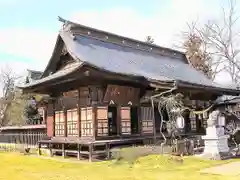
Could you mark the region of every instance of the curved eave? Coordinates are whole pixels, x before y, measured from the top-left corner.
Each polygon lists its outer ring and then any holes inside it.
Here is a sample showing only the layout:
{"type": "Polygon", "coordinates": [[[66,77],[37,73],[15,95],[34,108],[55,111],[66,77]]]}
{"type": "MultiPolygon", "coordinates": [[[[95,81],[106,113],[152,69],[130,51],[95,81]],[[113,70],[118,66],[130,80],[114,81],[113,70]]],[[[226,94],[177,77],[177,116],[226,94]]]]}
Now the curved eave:
{"type": "Polygon", "coordinates": [[[49,70],[54,63],[55,63],[55,58],[56,60],[59,55],[59,53],[58,53],[63,47],[64,43],[60,35],[58,35],[57,38],[56,43],[54,47],[54,49],[52,53],[51,57],[46,67],[41,76],[41,78],[43,78],[47,76],[48,76],[49,72],[49,70]]]}
{"type": "Polygon", "coordinates": [[[225,95],[233,95],[238,96],[240,94],[240,90],[227,88],[221,87],[220,85],[218,86],[207,86],[196,84],[191,83],[182,81],[176,81],[176,83],[177,87],[192,89],[196,89],[204,91],[207,91],[211,93],[225,95]]]}
{"type": "Polygon", "coordinates": [[[53,81],[57,80],[67,75],[69,75],[75,72],[84,65],[83,64],[82,62],[79,62],[72,64],[69,68],[60,70],[53,74],[48,76],[32,82],[33,83],[29,83],[16,86],[21,89],[30,89],[40,85],[43,85],[45,83],[49,83],[53,81]]]}
{"type": "Polygon", "coordinates": [[[63,23],[63,31],[65,28],[68,32],[70,29],[70,31],[75,28],[81,28],[85,30],[86,31],[96,32],[102,34],[103,34],[106,36],[112,36],[115,38],[120,39],[124,39],[127,41],[133,42],[137,44],[141,44],[160,49],[164,51],[167,51],[175,53],[180,55],[185,58],[183,60],[186,62],[184,63],[188,63],[188,61],[184,53],[185,52],[183,52],[179,50],[167,48],[168,47],[159,46],[153,43],[153,44],[135,39],[128,37],[123,36],[113,33],[105,31],[91,27],[76,23],[65,19],[59,16],[58,17],[59,21],[63,23]]]}

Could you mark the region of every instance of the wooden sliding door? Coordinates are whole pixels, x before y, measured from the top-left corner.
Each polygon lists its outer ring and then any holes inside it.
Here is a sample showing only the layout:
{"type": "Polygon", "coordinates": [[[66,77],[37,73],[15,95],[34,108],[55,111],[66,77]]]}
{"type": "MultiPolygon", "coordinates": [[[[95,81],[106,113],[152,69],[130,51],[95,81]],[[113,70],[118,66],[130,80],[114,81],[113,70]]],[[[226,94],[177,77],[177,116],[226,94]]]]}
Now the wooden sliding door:
{"type": "Polygon", "coordinates": [[[129,107],[120,107],[120,111],[121,123],[121,134],[124,135],[130,135],[131,133],[131,108],[129,107]]]}
{"type": "Polygon", "coordinates": [[[55,111],[55,136],[65,136],[65,122],[64,111],[55,111]]]}
{"type": "Polygon", "coordinates": [[[108,128],[109,124],[108,126],[108,108],[107,106],[103,106],[101,107],[97,107],[96,112],[97,113],[96,118],[97,116],[96,124],[97,132],[97,136],[108,136],[108,130],[109,132],[108,128]]]}
{"type": "Polygon", "coordinates": [[[76,109],[70,109],[72,110],[67,110],[67,136],[77,136],[79,135],[78,122],[78,110],[76,109]]]}
{"type": "Polygon", "coordinates": [[[153,134],[153,120],[154,116],[153,112],[152,107],[141,107],[140,112],[140,117],[142,124],[142,133],[145,134],[153,134]]]}
{"type": "Polygon", "coordinates": [[[85,108],[81,108],[81,136],[93,136],[93,109],[92,107],[89,107],[85,108]]]}

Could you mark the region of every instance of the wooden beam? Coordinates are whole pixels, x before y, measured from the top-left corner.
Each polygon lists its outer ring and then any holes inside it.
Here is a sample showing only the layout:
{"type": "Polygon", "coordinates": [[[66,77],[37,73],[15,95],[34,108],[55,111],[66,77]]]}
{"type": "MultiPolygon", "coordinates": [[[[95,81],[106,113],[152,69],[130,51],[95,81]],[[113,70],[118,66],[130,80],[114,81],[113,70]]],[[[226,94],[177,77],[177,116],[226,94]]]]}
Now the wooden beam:
{"type": "Polygon", "coordinates": [[[66,154],[65,149],[65,145],[66,144],[62,143],[62,157],[65,158],[66,154]]]}
{"type": "Polygon", "coordinates": [[[93,133],[93,137],[95,141],[97,134],[97,109],[96,105],[94,105],[92,111],[93,113],[93,117],[92,115],[93,119],[92,118],[93,122],[93,131],[92,129],[93,133]]]}
{"type": "Polygon", "coordinates": [[[64,132],[64,136],[67,137],[68,135],[67,128],[68,130],[67,121],[67,111],[65,107],[63,107],[64,121],[64,127],[65,125],[64,132]]]}
{"type": "Polygon", "coordinates": [[[110,156],[110,144],[108,143],[106,143],[106,148],[105,146],[106,150],[106,155],[108,161],[111,157],[110,156]]]}
{"type": "Polygon", "coordinates": [[[80,144],[77,144],[77,147],[78,151],[77,156],[78,160],[80,160],[80,156],[81,146],[80,144]]]}
{"type": "Polygon", "coordinates": [[[93,145],[92,142],[89,146],[89,162],[92,162],[92,157],[93,159],[92,155],[93,157],[93,145]]]}
{"type": "Polygon", "coordinates": [[[55,104],[56,100],[54,100],[52,101],[53,105],[53,136],[55,136],[55,104]]]}
{"type": "Polygon", "coordinates": [[[80,90],[78,87],[78,121],[79,125],[78,126],[79,130],[78,128],[79,137],[81,137],[81,113],[80,100],[80,90]]]}

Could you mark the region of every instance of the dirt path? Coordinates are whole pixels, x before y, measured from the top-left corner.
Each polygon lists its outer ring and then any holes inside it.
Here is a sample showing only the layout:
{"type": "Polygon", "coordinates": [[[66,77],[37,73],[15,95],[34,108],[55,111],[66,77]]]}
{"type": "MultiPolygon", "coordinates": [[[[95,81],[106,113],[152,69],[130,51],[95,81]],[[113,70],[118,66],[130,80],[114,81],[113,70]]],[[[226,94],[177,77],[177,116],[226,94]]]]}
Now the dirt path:
{"type": "Polygon", "coordinates": [[[231,175],[235,176],[240,175],[240,161],[238,162],[233,162],[221,165],[214,167],[204,169],[199,172],[203,173],[213,174],[224,175],[231,175]]]}

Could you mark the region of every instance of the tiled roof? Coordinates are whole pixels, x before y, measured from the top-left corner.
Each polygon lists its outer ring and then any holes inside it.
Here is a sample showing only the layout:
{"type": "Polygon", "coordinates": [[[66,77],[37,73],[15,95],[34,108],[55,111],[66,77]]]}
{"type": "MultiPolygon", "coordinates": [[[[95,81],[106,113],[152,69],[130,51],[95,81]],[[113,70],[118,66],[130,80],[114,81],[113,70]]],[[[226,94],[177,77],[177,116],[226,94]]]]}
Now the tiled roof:
{"type": "Polygon", "coordinates": [[[78,35],[76,35],[74,41],[70,33],[62,31],[61,36],[67,47],[69,52],[82,61],[89,64],[108,71],[122,74],[127,75],[142,76],[149,80],[166,81],[173,81],[177,80],[186,82],[208,86],[217,86],[217,84],[213,82],[206,77],[200,72],[196,70],[188,64],[181,60],[151,52],[137,49],[103,41],[94,38],[78,35]]]}
{"type": "Polygon", "coordinates": [[[46,77],[33,81],[30,83],[18,85],[19,88],[25,88],[30,87],[41,84],[47,82],[49,82],[58,78],[60,78],[69,74],[77,70],[82,64],[83,63],[77,62],[72,64],[70,64],[72,65],[68,67],[58,71],[57,72],[50,75],[46,77]]]}
{"type": "Polygon", "coordinates": [[[240,97],[238,96],[230,96],[224,95],[216,99],[215,103],[219,105],[222,104],[236,104],[240,103],[240,97]]]}
{"type": "MultiPolygon", "coordinates": [[[[63,41],[69,53],[75,60],[79,60],[81,65],[79,67],[64,71],[57,72],[43,78],[27,85],[24,87],[29,87],[64,76],[69,73],[86,64],[109,72],[138,77],[143,77],[149,81],[170,82],[177,82],[178,85],[186,84],[204,87],[210,87],[216,90],[221,89],[224,91],[228,91],[228,89],[210,80],[202,73],[198,71],[188,64],[183,53],[168,49],[161,49],[161,47],[154,45],[144,45],[147,43],[139,43],[139,41],[128,39],[132,44],[140,45],[144,48],[139,48],[126,45],[123,40],[122,43],[116,43],[105,38],[104,39],[92,36],[90,31],[94,31],[97,35],[101,35],[105,37],[112,36],[112,39],[118,39],[125,38],[120,36],[80,25],[79,28],[83,28],[82,30],[88,34],[85,34],[78,30],[74,32],[79,25],[71,22],[66,22],[58,37],[57,44],[60,42],[59,39],[63,41]],[[158,53],[158,51],[166,51],[169,53],[158,53]],[[148,49],[143,49],[147,46],[148,49]]],[[[56,59],[54,55],[60,47],[56,45],[53,55],[45,71],[45,75],[49,68],[55,63],[56,59]]]]}
{"type": "Polygon", "coordinates": [[[32,82],[32,80],[36,80],[41,78],[42,72],[40,71],[38,71],[27,69],[28,73],[28,77],[32,82]]]}

